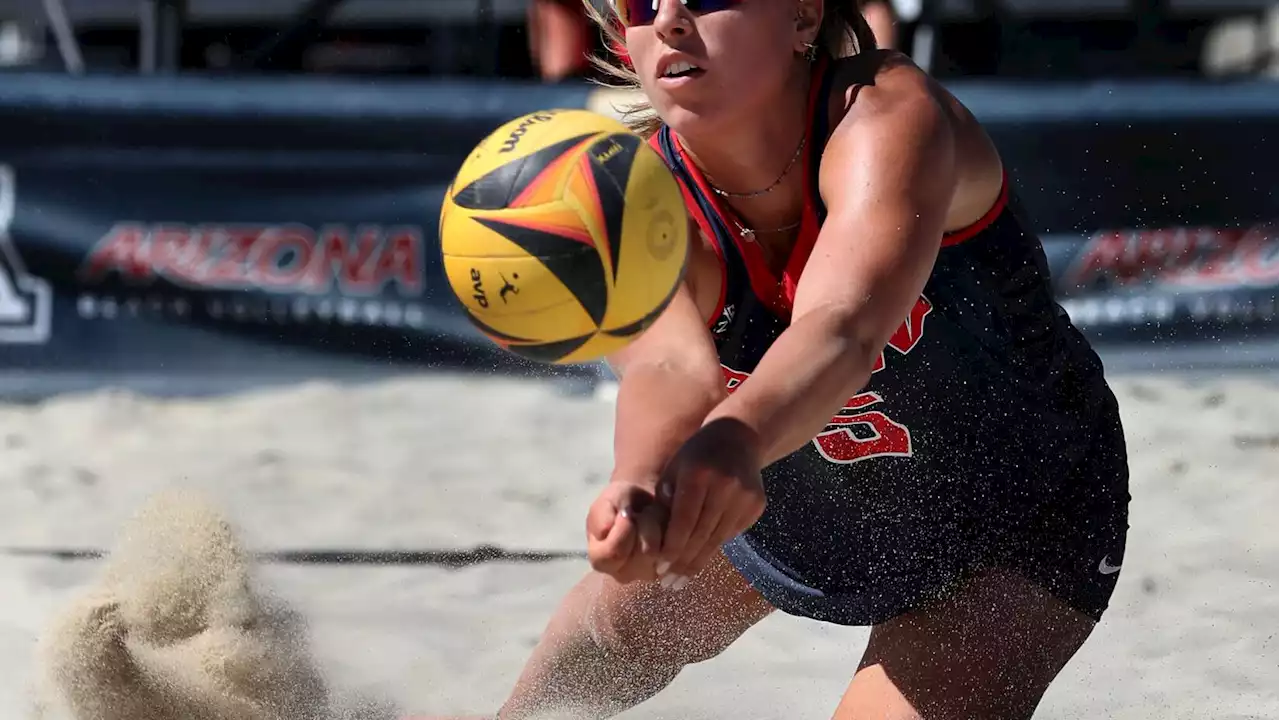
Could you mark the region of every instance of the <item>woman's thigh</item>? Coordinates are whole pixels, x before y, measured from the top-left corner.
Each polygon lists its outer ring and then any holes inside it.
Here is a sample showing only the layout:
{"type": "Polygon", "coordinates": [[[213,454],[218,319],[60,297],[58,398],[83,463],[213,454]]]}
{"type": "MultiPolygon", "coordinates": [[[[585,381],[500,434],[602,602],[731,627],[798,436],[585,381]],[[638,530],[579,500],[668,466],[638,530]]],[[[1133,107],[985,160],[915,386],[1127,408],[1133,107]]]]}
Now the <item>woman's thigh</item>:
{"type": "Polygon", "coordinates": [[[957,593],[929,607],[915,610],[873,627],[864,657],[834,716],[835,720],[911,720],[915,718],[969,720],[976,718],[996,720],[1029,718],[1049,685],[1093,631],[1095,620],[1073,609],[1025,577],[1007,570],[987,570],[967,582],[957,593]]]}

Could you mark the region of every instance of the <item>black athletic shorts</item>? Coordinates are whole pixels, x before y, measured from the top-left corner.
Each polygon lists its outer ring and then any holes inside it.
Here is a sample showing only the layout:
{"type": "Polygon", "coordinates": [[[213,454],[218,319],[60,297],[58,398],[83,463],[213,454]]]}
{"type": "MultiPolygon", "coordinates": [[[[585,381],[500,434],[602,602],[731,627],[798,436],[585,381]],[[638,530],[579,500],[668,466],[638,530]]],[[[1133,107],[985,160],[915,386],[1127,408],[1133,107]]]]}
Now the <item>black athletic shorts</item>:
{"type": "MultiPolygon", "coordinates": [[[[849,522],[857,524],[854,532],[820,532],[830,521],[815,515],[812,506],[790,507],[784,497],[776,507],[772,492],[767,515],[787,518],[783,523],[762,523],[722,546],[727,558],[772,605],[787,613],[843,625],[874,625],[947,596],[968,578],[987,568],[1006,568],[1017,572],[1096,621],[1107,607],[1123,564],[1128,521],[1128,467],[1125,440],[1114,396],[1106,389],[1094,406],[1091,431],[1080,437],[1074,460],[1062,467],[1058,483],[1037,486],[1036,496],[1014,508],[965,504],[966,510],[902,507],[849,522]],[[823,557],[801,570],[792,569],[780,556],[795,558],[823,557]],[[824,585],[821,569],[824,563],[845,580],[824,585]],[[866,578],[863,582],[849,583],[850,576],[866,578]],[[991,520],[1001,514],[1005,521],[991,520]]],[[[895,497],[882,498],[879,507],[894,508],[895,497]]]]}

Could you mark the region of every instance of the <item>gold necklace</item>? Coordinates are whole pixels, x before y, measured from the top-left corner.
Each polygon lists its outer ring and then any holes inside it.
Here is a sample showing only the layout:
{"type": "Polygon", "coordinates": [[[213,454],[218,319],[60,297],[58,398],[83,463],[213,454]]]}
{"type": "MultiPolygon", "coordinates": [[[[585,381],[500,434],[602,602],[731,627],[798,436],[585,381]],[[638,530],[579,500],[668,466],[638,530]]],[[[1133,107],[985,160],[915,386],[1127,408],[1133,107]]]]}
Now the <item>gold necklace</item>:
{"type": "Polygon", "coordinates": [[[737,227],[740,237],[748,242],[755,243],[757,234],[779,234],[792,231],[798,228],[802,224],[802,220],[790,224],[786,226],[765,230],[754,230],[745,226],[734,217],[729,217],[730,221],[737,227]]]}
{"type": "MultiPolygon", "coordinates": [[[[716,186],[713,179],[707,171],[702,171],[703,176],[709,188],[716,194],[725,198],[749,199],[763,195],[775,189],[792,169],[800,157],[807,143],[807,132],[802,138],[791,160],[773,184],[763,190],[742,194],[725,191],[716,186]]],[[[735,210],[730,207],[728,213],[724,213],[737,229],[741,238],[748,242],[755,243],[758,235],[780,234],[794,230],[800,227],[803,221],[802,219],[785,226],[764,230],[757,230],[746,227],[737,219],[735,210]]]]}
{"type": "Polygon", "coordinates": [[[718,187],[715,180],[704,169],[703,174],[709,187],[718,195],[725,198],[750,199],[762,196],[777,188],[791,171],[800,158],[807,143],[807,133],[805,133],[796,149],[795,153],[781,173],[773,183],[762,190],[746,193],[736,193],[724,190],[718,187]]]}

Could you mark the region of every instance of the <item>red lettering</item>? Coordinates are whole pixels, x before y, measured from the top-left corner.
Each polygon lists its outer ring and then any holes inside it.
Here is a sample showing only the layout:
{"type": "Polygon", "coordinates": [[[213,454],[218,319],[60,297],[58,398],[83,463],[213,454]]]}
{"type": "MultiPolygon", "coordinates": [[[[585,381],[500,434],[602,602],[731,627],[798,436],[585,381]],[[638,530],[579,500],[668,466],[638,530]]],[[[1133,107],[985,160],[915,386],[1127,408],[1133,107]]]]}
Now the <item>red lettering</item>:
{"type": "Polygon", "coordinates": [[[306,277],[306,286],[312,291],[327,291],[335,275],[344,289],[359,294],[365,294],[375,289],[372,280],[372,263],[379,240],[379,232],[375,229],[366,228],[360,231],[354,247],[346,228],[338,227],[328,227],[321,233],[320,250],[314,257],[306,277]]]}
{"type": "Polygon", "coordinates": [[[1117,263],[1124,253],[1126,244],[1126,236],[1119,232],[1110,232],[1096,235],[1088,242],[1082,255],[1075,263],[1070,273],[1070,280],[1073,285],[1081,286],[1086,285],[1095,278],[1103,275],[1117,263]]]}
{"type": "Polygon", "coordinates": [[[220,228],[207,230],[213,240],[213,246],[217,251],[214,258],[201,274],[200,282],[205,285],[227,288],[243,288],[249,286],[247,269],[248,259],[263,232],[263,228],[236,227],[238,228],[220,228]]]}
{"type": "MultiPolygon", "coordinates": [[[[881,411],[868,411],[850,415],[839,415],[812,441],[818,451],[829,462],[840,464],[849,464],[869,458],[894,456],[909,457],[913,451],[910,431],[906,426],[891,419],[881,411]],[[862,429],[870,435],[862,438],[855,433],[855,429],[862,429]]],[[[883,398],[872,391],[854,397],[846,405],[846,409],[866,407],[881,402],[883,398]]]]}
{"type": "Polygon", "coordinates": [[[1280,268],[1277,264],[1277,245],[1274,227],[1257,226],[1244,231],[1238,230],[1213,232],[1203,231],[1204,243],[1207,247],[1202,260],[1177,269],[1177,273],[1170,273],[1169,282],[1191,286],[1210,287],[1234,284],[1274,284],[1280,273],[1280,268]]]}
{"type": "Polygon", "coordinates": [[[1201,229],[1194,232],[1194,252],[1180,264],[1169,267],[1163,279],[1167,282],[1191,285],[1211,285],[1230,273],[1230,267],[1236,239],[1227,233],[1201,229]]]}
{"type": "Polygon", "coordinates": [[[1097,234],[1089,241],[1083,255],[1076,263],[1072,273],[1073,283],[1084,286],[1100,278],[1119,284],[1126,284],[1160,274],[1167,265],[1182,263],[1192,247],[1185,229],[1166,230],[1119,231],[1097,234]]]}
{"type": "Polygon", "coordinates": [[[396,232],[389,237],[377,262],[374,271],[374,284],[378,288],[390,280],[394,280],[404,289],[414,293],[420,292],[421,272],[419,265],[420,249],[422,245],[420,235],[412,229],[403,229],[396,232]]]}
{"type": "Polygon", "coordinates": [[[1280,274],[1276,262],[1276,235],[1274,225],[1264,225],[1248,229],[1178,228],[1100,233],[1092,237],[1068,274],[1068,283],[1084,288],[1099,281],[1121,285],[1153,281],[1186,286],[1204,287],[1234,284],[1272,283],[1280,274]]]}
{"type": "Polygon", "coordinates": [[[301,285],[306,277],[312,258],[315,241],[315,235],[311,229],[303,226],[287,226],[265,232],[256,245],[250,259],[249,276],[253,284],[268,290],[292,289],[301,285]]]}
{"type": "Polygon", "coordinates": [[[422,235],[416,227],[401,227],[385,234],[379,226],[363,226],[352,240],[349,230],[340,226],[327,227],[319,236],[308,226],[294,224],[275,227],[249,226],[205,226],[194,229],[177,223],[149,227],[135,223],[119,223],[103,236],[82,263],[78,273],[84,281],[101,281],[113,273],[130,282],[146,282],[160,277],[179,284],[234,289],[260,288],[265,290],[328,293],[336,280],[347,294],[376,295],[389,281],[397,284],[404,295],[422,292],[422,235]]]}
{"type": "Polygon", "coordinates": [[[209,255],[209,237],[207,233],[201,233],[193,236],[189,229],[181,226],[161,226],[151,231],[150,238],[150,266],[153,273],[161,277],[167,277],[177,282],[198,283],[201,265],[209,255]]]}
{"type": "Polygon", "coordinates": [[[888,345],[904,355],[908,354],[923,337],[925,317],[932,311],[933,307],[926,297],[922,296],[917,299],[911,310],[907,319],[890,338],[888,345]]]}
{"type": "Polygon", "coordinates": [[[1255,227],[1249,230],[1241,241],[1238,253],[1239,272],[1246,282],[1253,284],[1274,284],[1280,276],[1280,247],[1277,243],[1277,236],[1274,228],[1255,227]]]}
{"type": "Polygon", "coordinates": [[[1139,245],[1136,251],[1136,269],[1133,275],[1135,279],[1145,280],[1154,276],[1159,276],[1187,264],[1204,238],[1204,231],[1176,229],[1151,231],[1139,233],[1139,245]]]}
{"type": "MultiPolygon", "coordinates": [[[[877,393],[869,391],[851,397],[841,410],[813,440],[814,446],[822,457],[832,463],[848,464],[876,457],[909,457],[913,452],[911,433],[908,427],[895,421],[879,410],[864,410],[870,406],[882,402],[883,398],[877,393]]],[[[933,305],[922,295],[913,306],[908,317],[886,344],[904,356],[910,353],[924,336],[925,318],[933,311],[933,305]]],[[[732,393],[745,382],[750,374],[722,366],[728,392],[732,393]]],[[[884,354],[882,351],[872,369],[873,374],[884,368],[884,354]]]]}
{"type": "MultiPolygon", "coordinates": [[[[913,306],[906,321],[899,327],[891,337],[887,345],[895,349],[901,354],[905,355],[911,351],[923,336],[924,319],[932,310],[934,306],[922,295],[913,306]]],[[[873,365],[872,375],[883,369],[885,365],[885,358],[883,350],[873,365]]]]}
{"type": "Polygon", "coordinates": [[[112,228],[104,238],[100,240],[81,265],[79,273],[82,278],[92,281],[99,281],[115,270],[126,278],[136,280],[149,278],[151,274],[148,250],[148,234],[146,229],[140,225],[123,223],[112,228]]]}
{"type": "Polygon", "coordinates": [[[722,365],[722,370],[725,376],[726,382],[726,390],[730,393],[736,390],[749,376],[749,374],[734,370],[722,365]]]}

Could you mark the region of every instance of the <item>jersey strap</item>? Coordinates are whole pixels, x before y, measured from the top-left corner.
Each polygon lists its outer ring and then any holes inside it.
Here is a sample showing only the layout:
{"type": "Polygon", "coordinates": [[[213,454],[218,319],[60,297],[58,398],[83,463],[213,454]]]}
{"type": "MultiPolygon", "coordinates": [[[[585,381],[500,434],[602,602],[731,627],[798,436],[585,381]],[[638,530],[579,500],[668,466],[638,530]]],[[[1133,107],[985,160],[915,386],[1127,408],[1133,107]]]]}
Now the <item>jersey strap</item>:
{"type": "Polygon", "coordinates": [[[784,319],[789,318],[791,297],[825,216],[825,210],[818,196],[817,182],[818,166],[829,130],[829,115],[826,101],[830,94],[833,77],[829,61],[824,58],[815,63],[808,106],[808,151],[804,157],[803,168],[806,200],[797,241],[790,254],[781,279],[774,276],[761,249],[756,243],[743,239],[736,229],[739,224],[726,221],[733,216],[733,211],[719,199],[670,128],[663,126],[650,142],[677,176],[693,219],[716,246],[717,253],[730,271],[733,256],[740,260],[754,295],[776,315],[784,319]]]}

